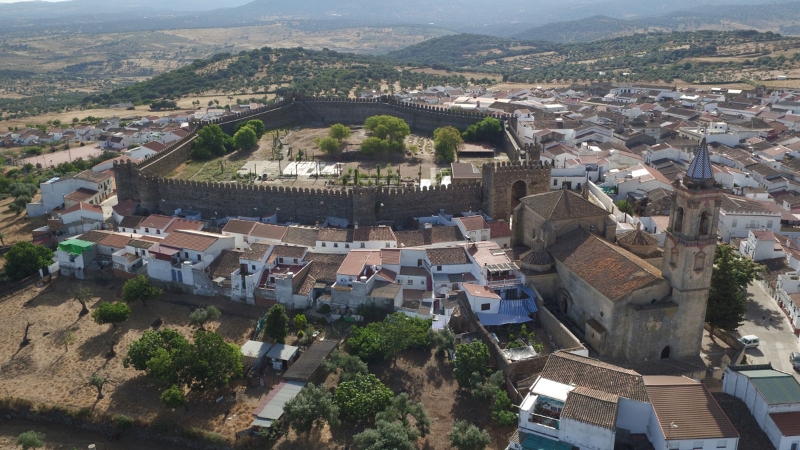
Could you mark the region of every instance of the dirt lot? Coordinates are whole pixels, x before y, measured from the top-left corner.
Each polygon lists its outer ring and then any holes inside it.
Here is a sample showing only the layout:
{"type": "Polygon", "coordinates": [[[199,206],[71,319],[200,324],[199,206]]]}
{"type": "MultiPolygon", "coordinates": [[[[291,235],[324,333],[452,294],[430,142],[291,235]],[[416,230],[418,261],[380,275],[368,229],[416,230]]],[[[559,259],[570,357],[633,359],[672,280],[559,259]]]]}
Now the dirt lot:
{"type": "Polygon", "coordinates": [[[122,282],[115,279],[103,283],[83,282],[61,277],[53,282],[52,288],[33,287],[0,302],[0,362],[0,393],[36,402],[75,409],[86,408],[112,415],[122,414],[149,422],[155,421],[187,427],[192,426],[220,433],[233,440],[237,431],[246,429],[252,419],[250,415],[253,405],[264,392],[239,385],[233,387],[239,394],[236,401],[216,403],[214,399],[231,391],[208,392],[203,395],[192,393],[188,395],[188,410],[170,411],[161,404],[159,398],[160,388],[155,386],[138,371],[123,368],[122,360],[131,342],[139,338],[144,330],[149,329],[155,318],[161,318],[165,327],[174,328],[188,336],[194,331],[188,324],[188,314],[193,309],[213,304],[223,312],[220,322],[211,326],[227,340],[241,345],[246,341],[254,321],[264,313],[263,309],[235,303],[221,299],[166,293],[157,301],[132,305],[133,314],[129,320],[116,327],[95,324],[89,316],[77,317],[81,306],[70,299],[70,293],[80,286],[88,286],[96,296],[89,304],[91,310],[102,300],[110,301],[120,298],[122,282]],[[105,398],[98,401],[95,389],[86,383],[94,371],[108,377],[112,381],[104,387],[105,398]],[[27,321],[32,323],[29,335],[32,342],[29,346],[19,347],[27,321]],[[66,330],[72,330],[76,339],[67,350],[61,340],[66,330]],[[106,355],[112,340],[117,341],[117,356],[107,360],[106,355]],[[231,408],[226,420],[225,408],[231,408]]]}
{"type": "MultiPolygon", "coordinates": [[[[11,245],[21,240],[31,241],[32,237],[31,233],[33,229],[46,225],[47,223],[45,216],[34,218],[28,218],[26,213],[17,214],[9,210],[8,206],[13,202],[14,198],[8,198],[4,200],[0,200],[0,230],[4,235],[4,241],[6,245],[11,245]]],[[[38,193],[33,200],[37,200],[40,196],[38,193]]],[[[0,258],[0,267],[4,260],[0,258]]]]}
{"type": "MultiPolygon", "coordinates": [[[[435,180],[435,175],[441,171],[450,167],[449,163],[435,163],[432,135],[412,134],[406,138],[407,153],[376,156],[365,156],[360,151],[360,145],[367,136],[362,128],[354,128],[351,137],[344,143],[341,154],[330,156],[322,153],[317,149],[314,139],[327,136],[327,128],[311,128],[291,131],[285,136],[285,130],[280,133],[287,145],[283,149],[285,158],[280,167],[285,168],[289,162],[289,156],[297,157],[299,150],[303,150],[306,159],[320,161],[330,165],[340,163],[344,165],[343,173],[350,169],[358,168],[363,175],[377,175],[377,164],[382,166],[382,176],[381,183],[385,184],[386,167],[390,164],[395,175],[399,169],[402,178],[416,181],[421,170],[421,178],[435,180]]],[[[272,158],[272,135],[269,131],[263,136],[256,149],[243,153],[239,151],[211,161],[188,161],[175,170],[169,177],[199,181],[230,181],[236,172],[247,164],[250,167],[257,167],[256,174],[269,173],[269,180],[261,183],[268,185],[321,188],[326,184],[326,179],[307,178],[303,177],[278,179],[279,169],[277,163],[269,163],[272,158]]],[[[476,158],[460,159],[461,162],[471,162],[480,167],[485,162],[508,161],[506,154],[498,152],[494,158],[476,158]]]]}

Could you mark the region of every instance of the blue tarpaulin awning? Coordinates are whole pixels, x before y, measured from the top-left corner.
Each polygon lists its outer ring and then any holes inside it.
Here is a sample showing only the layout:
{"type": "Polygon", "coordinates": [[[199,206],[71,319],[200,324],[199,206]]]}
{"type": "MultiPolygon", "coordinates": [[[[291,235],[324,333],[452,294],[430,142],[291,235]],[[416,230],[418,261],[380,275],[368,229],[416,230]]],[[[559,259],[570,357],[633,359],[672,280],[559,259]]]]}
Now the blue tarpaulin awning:
{"type": "Polygon", "coordinates": [[[478,318],[482,325],[487,326],[494,326],[510,324],[519,324],[532,321],[531,317],[521,315],[495,314],[476,312],[478,318]]]}

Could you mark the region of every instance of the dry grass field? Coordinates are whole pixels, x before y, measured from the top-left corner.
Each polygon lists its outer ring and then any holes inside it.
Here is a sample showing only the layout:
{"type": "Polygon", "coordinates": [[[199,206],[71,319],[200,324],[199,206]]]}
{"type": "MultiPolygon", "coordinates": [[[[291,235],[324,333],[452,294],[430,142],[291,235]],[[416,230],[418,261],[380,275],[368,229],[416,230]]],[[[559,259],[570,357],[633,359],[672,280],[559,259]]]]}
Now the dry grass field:
{"type": "MultiPolygon", "coordinates": [[[[168,293],[147,305],[133,304],[132,318],[116,327],[96,324],[87,316],[78,318],[79,304],[71,300],[71,292],[82,286],[89,287],[96,297],[88,303],[91,310],[101,301],[118,300],[122,281],[85,282],[58,277],[51,286],[32,287],[0,302],[0,378],[0,396],[9,396],[45,405],[64,407],[74,411],[82,409],[111,416],[124,415],[165,430],[175,427],[193,427],[220,434],[238,445],[263,447],[264,442],[236,433],[246,430],[252,418],[252,409],[268,390],[262,387],[248,388],[240,380],[228,389],[203,394],[189,393],[187,410],[168,411],[159,400],[160,387],[154,385],[141,373],[121,365],[129,344],[150,327],[154,319],[161,318],[165,327],[176,329],[188,336],[194,331],[187,323],[188,313],[194,308],[213,304],[223,311],[222,318],[209,326],[228,340],[240,344],[246,341],[254,320],[265,312],[261,309],[220,299],[168,293]],[[104,388],[105,398],[98,401],[95,388],[87,384],[89,377],[96,372],[112,380],[104,388]],[[70,330],[77,339],[67,349],[63,342],[64,332],[70,330]],[[20,346],[25,325],[31,323],[28,346],[20,346]],[[117,341],[117,356],[111,359],[106,356],[111,340],[117,341]],[[214,399],[223,395],[229,397],[234,390],[237,394],[231,403],[216,403],[214,399]]],[[[419,448],[449,449],[449,434],[455,420],[466,420],[488,430],[492,438],[491,449],[503,449],[514,427],[497,427],[491,421],[488,405],[474,400],[469,393],[458,391],[451,363],[445,358],[435,356],[433,352],[409,350],[401,354],[394,368],[389,361],[370,365],[370,370],[396,393],[406,392],[416,401],[421,401],[432,419],[431,434],[418,441],[419,448]]],[[[47,449],[82,447],[105,437],[99,434],[42,425],[38,423],[0,418],[0,449],[12,448],[13,439],[22,431],[33,429],[49,434],[47,449]]],[[[291,432],[270,445],[277,449],[346,449],[352,445],[352,436],[364,429],[363,425],[344,425],[333,430],[327,427],[301,435],[291,432]]],[[[139,450],[149,444],[126,439],[123,430],[121,442],[103,443],[105,448],[139,450]]],[[[331,374],[325,383],[330,388],[335,387],[337,375],[331,374]]],[[[267,377],[268,384],[276,380],[267,377]]]]}
{"type": "Polygon", "coordinates": [[[133,313],[129,320],[114,327],[110,325],[96,325],[89,316],[78,317],[79,304],[71,300],[71,293],[81,286],[89,287],[95,296],[88,304],[91,310],[101,301],[119,300],[122,280],[108,279],[101,283],[73,280],[60,276],[49,286],[29,288],[0,302],[0,390],[0,394],[52,406],[56,405],[74,410],[84,408],[113,416],[122,414],[149,423],[158,422],[220,433],[228,439],[234,439],[236,432],[246,429],[252,419],[250,413],[260,394],[257,389],[246,390],[244,385],[237,384],[221,391],[188,394],[188,410],[170,411],[162,405],[159,398],[161,387],[155,385],[140,372],[122,366],[122,361],[131,342],[139,338],[160,317],[164,327],[175,329],[189,337],[195,330],[188,325],[188,313],[195,308],[215,305],[223,312],[222,319],[210,327],[229,341],[240,345],[246,341],[254,320],[264,314],[263,309],[213,298],[167,293],[158,301],[132,305],[133,313]],[[104,388],[105,398],[98,401],[95,388],[88,385],[88,379],[95,371],[111,380],[104,388]],[[242,394],[232,403],[215,403],[214,399],[235,390],[242,394]],[[31,344],[20,347],[25,325],[32,322],[29,335],[31,344]],[[75,342],[67,348],[62,341],[66,331],[74,333],[75,342]],[[117,357],[106,358],[112,341],[116,341],[117,357]],[[226,417],[226,408],[231,408],[226,417]]]}

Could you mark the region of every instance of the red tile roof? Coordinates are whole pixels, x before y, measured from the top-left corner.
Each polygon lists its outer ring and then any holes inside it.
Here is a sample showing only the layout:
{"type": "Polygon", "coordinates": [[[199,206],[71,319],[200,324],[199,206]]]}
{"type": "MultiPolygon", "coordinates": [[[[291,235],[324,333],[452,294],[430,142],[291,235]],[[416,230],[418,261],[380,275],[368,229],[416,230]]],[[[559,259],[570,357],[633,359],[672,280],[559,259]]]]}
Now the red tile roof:
{"type": "Polygon", "coordinates": [[[123,216],[131,216],[140,204],[140,200],[136,199],[128,199],[118,203],[112,208],[118,215],[123,216]]]}
{"type": "Polygon", "coordinates": [[[276,240],[282,240],[286,234],[289,227],[275,225],[269,224],[257,223],[253,230],[251,231],[250,236],[267,239],[276,240]]]}
{"type": "Polygon", "coordinates": [[[691,380],[685,377],[672,377],[658,376],[652,377],[643,377],[649,400],[652,405],[662,431],[671,440],[711,439],[720,438],[738,438],[739,434],[714,398],[702,383],[691,380]]]}
{"type": "Polygon", "coordinates": [[[103,214],[103,208],[97,205],[93,205],[82,202],[80,202],[65,210],[60,213],[62,215],[76,211],[80,210],[89,211],[101,214],[103,214]]]}
{"type": "Polygon", "coordinates": [[[557,243],[547,248],[552,256],[612,302],[621,299],[630,293],[642,288],[660,283],[666,283],[660,272],[654,267],[631,253],[600,238],[584,230],[579,229],[560,237],[557,243]]]}
{"type": "Polygon", "coordinates": [[[71,200],[81,202],[89,199],[95,196],[98,192],[98,191],[82,187],[71,193],[67,194],[64,198],[67,200],[71,200]]]}
{"type": "Polygon", "coordinates": [[[167,233],[171,233],[178,230],[189,230],[200,231],[204,227],[204,223],[201,221],[187,219],[181,218],[176,218],[165,231],[167,233]]]}
{"type": "Polygon", "coordinates": [[[140,223],[140,228],[145,228],[166,229],[176,217],[153,214],[140,223]]]}
{"type": "Polygon", "coordinates": [[[337,272],[339,274],[352,276],[356,276],[360,275],[365,265],[381,265],[380,251],[376,250],[351,250],[342,263],[337,272]]]}
{"type": "Polygon", "coordinates": [[[499,220],[495,221],[488,222],[490,230],[490,236],[492,239],[511,236],[511,230],[508,224],[505,220],[499,220]]]}
{"type": "Polygon", "coordinates": [[[230,219],[222,229],[222,233],[227,233],[247,235],[251,233],[258,223],[254,221],[248,221],[236,219],[230,219]]]}
{"type": "Polygon", "coordinates": [[[210,234],[204,233],[177,231],[169,234],[161,243],[161,245],[177,248],[192,250],[201,252],[207,249],[216,242],[220,238],[210,234]]]}
{"type": "Polygon", "coordinates": [[[769,415],[783,436],[800,436],[800,411],[796,412],[772,413],[769,415]]]}
{"type": "Polygon", "coordinates": [[[112,233],[107,236],[97,243],[98,244],[114,248],[122,249],[129,243],[132,237],[128,234],[122,234],[112,233]]]}
{"type": "Polygon", "coordinates": [[[455,218],[462,223],[466,231],[473,231],[478,230],[485,229],[489,228],[482,216],[471,216],[467,217],[455,218]]]}
{"type": "Polygon", "coordinates": [[[353,241],[396,241],[395,235],[391,228],[387,226],[379,226],[375,227],[360,227],[353,230],[353,241]]]}

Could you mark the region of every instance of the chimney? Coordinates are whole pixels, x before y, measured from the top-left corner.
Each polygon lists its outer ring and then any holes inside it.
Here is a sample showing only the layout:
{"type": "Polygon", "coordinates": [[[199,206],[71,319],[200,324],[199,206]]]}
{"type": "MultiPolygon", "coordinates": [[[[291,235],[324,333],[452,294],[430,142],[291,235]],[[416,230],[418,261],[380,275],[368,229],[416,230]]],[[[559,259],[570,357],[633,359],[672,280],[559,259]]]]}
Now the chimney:
{"type": "Polygon", "coordinates": [[[354,229],[358,229],[358,222],[354,222],[354,229]]]}

